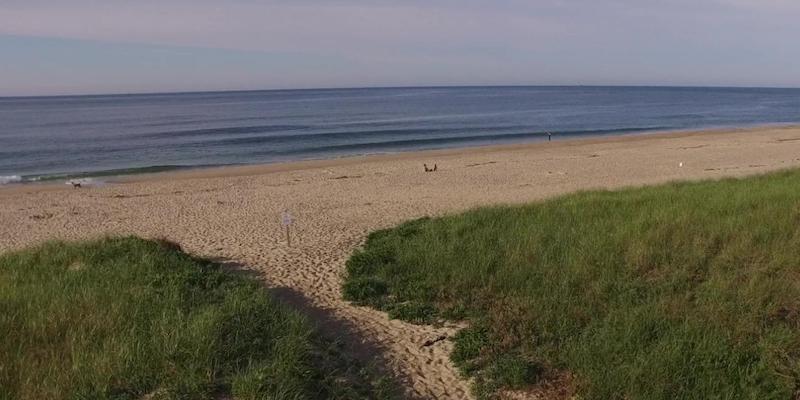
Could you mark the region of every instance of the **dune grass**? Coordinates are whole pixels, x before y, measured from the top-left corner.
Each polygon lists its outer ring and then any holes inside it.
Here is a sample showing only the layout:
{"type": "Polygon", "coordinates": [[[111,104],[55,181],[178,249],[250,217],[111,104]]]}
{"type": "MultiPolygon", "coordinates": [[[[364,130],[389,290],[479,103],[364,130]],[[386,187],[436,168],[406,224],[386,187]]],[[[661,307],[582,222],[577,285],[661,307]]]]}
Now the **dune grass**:
{"type": "Polygon", "coordinates": [[[342,355],[335,343],[322,340],[306,318],[271,299],[266,291],[257,281],[224,271],[214,263],[193,258],[166,244],[134,238],[120,238],[81,243],[51,243],[37,248],[0,256],[0,396],[3,400],[48,399],[201,399],[224,398],[249,399],[388,398],[394,395],[388,382],[377,378],[342,355]]]}
{"type": "Polygon", "coordinates": [[[488,398],[500,388],[524,389],[557,376],[572,376],[569,385],[581,399],[794,399],[800,397],[800,170],[763,176],[612,191],[584,192],[525,206],[484,208],[446,217],[411,221],[395,228],[371,233],[364,248],[349,258],[343,292],[346,299],[385,310],[394,317],[426,324],[441,319],[467,319],[471,325],[456,336],[452,358],[465,374],[476,378],[476,393],[488,398]]]}

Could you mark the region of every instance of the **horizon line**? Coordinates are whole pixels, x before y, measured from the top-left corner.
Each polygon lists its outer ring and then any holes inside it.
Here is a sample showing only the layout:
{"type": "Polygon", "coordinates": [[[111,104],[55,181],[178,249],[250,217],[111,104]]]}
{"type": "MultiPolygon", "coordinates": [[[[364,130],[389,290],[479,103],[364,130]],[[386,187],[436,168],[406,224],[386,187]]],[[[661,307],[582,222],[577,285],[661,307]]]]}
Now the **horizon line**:
{"type": "Polygon", "coordinates": [[[363,90],[398,89],[433,89],[484,88],[573,88],[577,87],[598,88],[670,88],[703,89],[763,89],[786,90],[800,90],[800,86],[767,86],[703,85],[633,84],[516,84],[484,85],[480,84],[470,85],[408,85],[386,86],[381,85],[373,86],[337,86],[313,88],[276,88],[254,89],[237,89],[174,91],[156,92],[149,91],[135,92],[88,93],[70,94],[35,95],[0,95],[0,99],[72,98],[77,97],[105,97],[148,96],[182,95],[189,94],[235,93],[276,92],[305,91],[363,90]]]}

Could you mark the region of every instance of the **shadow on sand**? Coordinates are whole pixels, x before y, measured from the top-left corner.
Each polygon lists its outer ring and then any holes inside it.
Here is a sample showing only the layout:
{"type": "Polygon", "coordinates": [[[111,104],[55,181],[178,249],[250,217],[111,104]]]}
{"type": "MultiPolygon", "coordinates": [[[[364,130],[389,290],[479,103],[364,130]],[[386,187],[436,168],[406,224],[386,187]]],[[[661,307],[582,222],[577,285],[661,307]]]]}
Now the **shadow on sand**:
{"type": "MultiPolygon", "coordinates": [[[[389,368],[389,362],[385,356],[386,346],[362,335],[353,322],[338,317],[329,309],[314,305],[304,294],[290,287],[275,287],[267,289],[274,298],[292,308],[302,313],[314,322],[324,339],[341,344],[341,351],[349,358],[354,359],[369,369],[375,377],[388,378],[398,390],[398,395],[402,398],[412,400],[421,400],[426,398],[411,391],[412,382],[409,376],[400,376],[389,368]]],[[[236,261],[225,259],[211,259],[227,270],[253,278],[263,282],[263,276],[258,272],[236,261]]]]}

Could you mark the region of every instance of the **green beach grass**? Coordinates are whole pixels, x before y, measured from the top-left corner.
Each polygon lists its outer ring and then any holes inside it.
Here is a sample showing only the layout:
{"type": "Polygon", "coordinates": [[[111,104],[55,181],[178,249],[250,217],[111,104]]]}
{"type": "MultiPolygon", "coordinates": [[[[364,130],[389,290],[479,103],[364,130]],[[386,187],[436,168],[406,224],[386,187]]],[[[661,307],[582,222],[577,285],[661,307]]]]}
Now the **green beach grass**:
{"type": "Polygon", "coordinates": [[[452,359],[466,375],[475,377],[475,392],[481,397],[491,397],[501,389],[529,389],[560,376],[570,376],[567,389],[583,399],[796,399],[800,394],[800,170],[762,176],[621,190],[584,192],[525,206],[481,208],[457,215],[411,221],[395,228],[371,233],[364,248],[349,258],[343,293],[348,300],[385,310],[392,317],[428,324],[444,319],[469,321],[469,327],[456,334],[452,359]]]}
{"type": "Polygon", "coordinates": [[[256,280],[221,270],[220,265],[190,257],[172,245],[130,237],[79,243],[50,243],[33,249],[0,255],[0,399],[207,399],[228,398],[245,399],[392,398],[392,386],[344,356],[336,344],[320,338],[308,319],[273,300],[256,280]]]}

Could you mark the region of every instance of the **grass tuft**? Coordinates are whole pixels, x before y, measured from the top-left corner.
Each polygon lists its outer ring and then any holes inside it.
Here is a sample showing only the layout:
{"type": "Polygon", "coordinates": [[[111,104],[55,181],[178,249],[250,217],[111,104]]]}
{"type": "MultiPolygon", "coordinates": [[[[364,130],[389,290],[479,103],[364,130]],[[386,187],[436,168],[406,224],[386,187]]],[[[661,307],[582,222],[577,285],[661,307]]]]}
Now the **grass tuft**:
{"type": "Polygon", "coordinates": [[[389,317],[395,319],[400,319],[420,324],[432,323],[436,314],[436,309],[431,304],[415,302],[402,303],[392,304],[387,308],[389,317]]]}
{"type": "Polygon", "coordinates": [[[370,235],[364,248],[350,259],[344,297],[388,311],[392,317],[425,323],[441,318],[466,318],[471,325],[456,336],[452,358],[465,374],[476,378],[476,394],[489,398],[502,389],[529,386],[549,376],[575,376],[574,389],[582,399],[752,399],[792,399],[800,389],[800,170],[763,176],[612,191],[583,192],[527,206],[481,208],[457,215],[414,221],[370,235]]]}
{"type": "Polygon", "coordinates": [[[349,281],[344,285],[343,294],[346,299],[362,305],[369,305],[378,306],[387,292],[387,286],[382,280],[371,278],[362,278],[360,279],[354,279],[349,281]]]}

